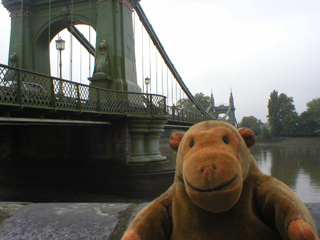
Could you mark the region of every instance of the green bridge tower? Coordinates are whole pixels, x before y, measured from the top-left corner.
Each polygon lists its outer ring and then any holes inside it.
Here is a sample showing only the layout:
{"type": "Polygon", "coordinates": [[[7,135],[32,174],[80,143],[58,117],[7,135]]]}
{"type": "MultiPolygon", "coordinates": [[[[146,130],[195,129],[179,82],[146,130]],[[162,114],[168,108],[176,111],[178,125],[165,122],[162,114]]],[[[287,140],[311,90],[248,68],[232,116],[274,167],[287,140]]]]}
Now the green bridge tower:
{"type": "Polygon", "coordinates": [[[94,74],[90,79],[93,86],[116,90],[140,92],[141,91],[137,83],[132,16],[132,10],[134,6],[139,0],[73,0],[69,1],[49,0],[3,0],[2,3],[11,12],[11,32],[9,56],[9,65],[45,74],[50,75],[50,70],[49,45],[53,38],[62,30],[66,28],[72,28],[78,24],[86,24],[93,27],[96,32],[96,45],[94,74]]]}
{"type": "Polygon", "coordinates": [[[211,93],[210,104],[208,108],[207,109],[207,113],[215,119],[226,120],[233,125],[237,127],[237,123],[235,115],[235,111],[236,109],[234,105],[234,100],[233,95],[231,90],[229,98],[229,104],[228,106],[224,105],[215,106],[215,102],[214,100],[213,93],[211,93]],[[219,115],[224,114],[223,118],[219,115]]]}

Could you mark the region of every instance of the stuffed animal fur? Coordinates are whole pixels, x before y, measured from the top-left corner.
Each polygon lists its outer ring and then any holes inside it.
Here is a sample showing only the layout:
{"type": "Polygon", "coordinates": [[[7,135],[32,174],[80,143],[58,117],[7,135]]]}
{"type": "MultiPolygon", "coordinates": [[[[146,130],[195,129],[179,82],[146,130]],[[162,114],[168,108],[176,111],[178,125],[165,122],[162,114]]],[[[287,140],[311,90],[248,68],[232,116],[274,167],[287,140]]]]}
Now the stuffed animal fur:
{"type": "Polygon", "coordinates": [[[237,239],[246,240],[250,239],[269,240],[287,239],[294,240],[312,240],[319,239],[312,217],[305,206],[295,194],[283,183],[272,177],[262,173],[250,152],[249,147],[253,145],[255,140],[254,134],[251,130],[244,128],[238,130],[231,125],[220,121],[209,121],[195,124],[185,133],[174,133],[169,140],[172,148],[178,150],[175,179],[173,185],[162,195],[153,201],[138,214],[125,233],[122,240],[163,240],[168,239],[199,240],[214,239],[212,240],[237,239]]]}

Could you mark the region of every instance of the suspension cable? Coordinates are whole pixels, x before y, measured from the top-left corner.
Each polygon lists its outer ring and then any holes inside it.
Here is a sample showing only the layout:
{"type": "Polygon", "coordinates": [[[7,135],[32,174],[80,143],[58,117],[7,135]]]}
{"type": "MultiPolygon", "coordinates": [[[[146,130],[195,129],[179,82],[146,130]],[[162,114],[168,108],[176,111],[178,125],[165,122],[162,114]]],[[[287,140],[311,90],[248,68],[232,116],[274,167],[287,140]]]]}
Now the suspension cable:
{"type": "Polygon", "coordinates": [[[177,100],[178,96],[177,89],[178,88],[177,83],[177,81],[175,81],[175,85],[176,91],[175,92],[176,102],[175,100],[176,104],[177,105],[178,98],[177,100]]]}
{"type": "Polygon", "coordinates": [[[179,100],[183,101],[180,99],[182,99],[181,96],[182,98],[181,93],[182,95],[182,90],[181,87],[179,93],[180,91],[180,95],[179,100]]]}
{"type": "Polygon", "coordinates": [[[164,93],[163,91],[164,87],[164,83],[163,79],[164,81],[163,76],[163,61],[161,61],[161,76],[162,90],[162,96],[164,93]]]}
{"type": "MultiPolygon", "coordinates": [[[[152,79],[151,74],[152,74],[151,63],[151,41],[149,37],[149,73],[150,79],[152,79]]],[[[150,81],[149,85],[150,83],[150,94],[151,92],[151,88],[152,90],[151,86],[151,82],[153,81],[150,81]]]]}
{"type": "MultiPolygon", "coordinates": [[[[59,63],[59,51],[57,51],[57,78],[59,75],[59,70],[60,72],[59,63]]],[[[58,33],[57,38],[58,41],[60,38],[60,33],[58,33]]]]}
{"type": "Polygon", "coordinates": [[[158,54],[156,51],[156,70],[155,68],[156,72],[156,92],[158,95],[158,54]]]}
{"type": "Polygon", "coordinates": [[[167,92],[167,97],[169,100],[169,86],[168,82],[169,74],[168,68],[166,68],[167,72],[166,84],[167,92]]]}
{"type": "MultiPolygon", "coordinates": [[[[89,0],[89,25],[88,23],[89,27],[89,39],[88,48],[91,43],[91,0],[89,0]]],[[[91,60],[90,51],[88,55],[89,57],[89,76],[91,76],[91,60]]]]}
{"type": "Polygon", "coordinates": [[[204,115],[211,118],[211,117],[202,107],[197,101],[187,87],[168,56],[155,32],[147,18],[139,2],[134,7],[140,19],[140,20],[148,33],[154,44],[158,50],[165,62],[168,67],[181,87],[188,97],[195,105],[200,112],[204,115]]]}
{"type": "Polygon", "coordinates": [[[47,27],[49,27],[48,34],[48,45],[50,49],[51,35],[51,0],[49,0],[49,23],[48,21],[49,26],[47,27]]]}
{"type": "Polygon", "coordinates": [[[174,104],[173,91],[174,91],[173,88],[173,76],[171,73],[171,94],[172,102],[172,106],[174,104]]]}
{"type": "Polygon", "coordinates": [[[80,43],[79,47],[80,45],[80,83],[82,83],[82,47],[80,43]]]}
{"type": "Polygon", "coordinates": [[[145,92],[144,89],[144,30],[143,25],[141,25],[142,27],[142,77],[141,75],[142,81],[142,91],[145,92]]]}
{"type": "MultiPolygon", "coordinates": [[[[71,31],[70,36],[70,68],[69,73],[70,79],[72,82],[72,78],[73,64],[73,35],[71,31]]],[[[71,27],[73,32],[73,16],[74,12],[73,5],[73,0],[71,0],[71,27]]]]}
{"type": "MultiPolygon", "coordinates": [[[[21,35],[23,39],[24,35],[24,29],[23,27],[24,23],[23,25],[24,19],[24,1],[22,0],[21,3],[21,35]]],[[[23,44],[20,45],[21,57],[25,56],[24,55],[24,48],[23,44]]],[[[26,66],[19,66],[20,68],[24,68],[26,66]]]]}

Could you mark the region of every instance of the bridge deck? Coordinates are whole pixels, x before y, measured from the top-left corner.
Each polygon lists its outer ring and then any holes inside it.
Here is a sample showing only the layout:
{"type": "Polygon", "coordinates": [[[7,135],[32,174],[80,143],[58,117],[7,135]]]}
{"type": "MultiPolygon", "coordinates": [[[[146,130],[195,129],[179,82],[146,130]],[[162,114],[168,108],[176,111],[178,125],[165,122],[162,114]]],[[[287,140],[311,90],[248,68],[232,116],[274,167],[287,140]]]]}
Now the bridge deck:
{"type": "Polygon", "coordinates": [[[86,120],[96,121],[107,120],[122,116],[135,117],[139,116],[144,117],[167,117],[170,124],[186,124],[190,125],[210,118],[197,113],[193,113],[172,107],[166,105],[166,97],[161,95],[118,91],[103,89],[61,79],[0,64],[0,116],[5,117],[32,118],[57,119],[86,120]]]}

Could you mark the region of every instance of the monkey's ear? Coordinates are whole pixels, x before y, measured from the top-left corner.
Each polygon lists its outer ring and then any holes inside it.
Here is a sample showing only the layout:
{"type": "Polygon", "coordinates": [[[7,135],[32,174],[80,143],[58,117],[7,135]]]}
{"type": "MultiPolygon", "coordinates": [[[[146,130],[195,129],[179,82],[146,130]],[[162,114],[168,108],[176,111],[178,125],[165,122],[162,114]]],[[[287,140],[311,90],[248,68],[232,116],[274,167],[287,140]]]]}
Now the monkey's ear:
{"type": "Polygon", "coordinates": [[[179,146],[182,139],[185,133],[186,132],[176,132],[172,134],[169,140],[169,143],[171,147],[174,151],[178,151],[179,146]]]}
{"type": "Polygon", "coordinates": [[[253,144],[254,146],[255,140],[255,135],[253,131],[248,128],[239,128],[238,130],[240,134],[246,143],[247,147],[250,148],[253,144]]]}

